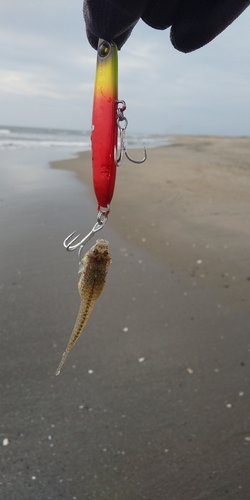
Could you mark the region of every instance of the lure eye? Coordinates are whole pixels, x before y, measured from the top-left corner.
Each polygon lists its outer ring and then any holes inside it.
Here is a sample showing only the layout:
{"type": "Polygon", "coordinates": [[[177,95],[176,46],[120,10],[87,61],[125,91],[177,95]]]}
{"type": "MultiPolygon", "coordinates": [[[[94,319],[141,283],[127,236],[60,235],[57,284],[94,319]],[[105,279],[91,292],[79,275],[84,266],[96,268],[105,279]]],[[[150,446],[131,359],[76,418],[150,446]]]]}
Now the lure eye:
{"type": "Polygon", "coordinates": [[[108,42],[104,41],[105,42],[102,42],[100,46],[98,48],[98,55],[102,58],[106,57],[110,52],[110,44],[108,42]]]}

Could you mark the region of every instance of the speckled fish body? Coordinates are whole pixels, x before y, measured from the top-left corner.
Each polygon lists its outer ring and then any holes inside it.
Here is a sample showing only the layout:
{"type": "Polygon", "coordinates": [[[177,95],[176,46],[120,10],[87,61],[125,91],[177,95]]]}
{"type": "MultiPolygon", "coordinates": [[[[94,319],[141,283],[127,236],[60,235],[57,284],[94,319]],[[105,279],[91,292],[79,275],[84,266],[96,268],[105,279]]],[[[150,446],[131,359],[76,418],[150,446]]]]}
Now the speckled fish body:
{"type": "Polygon", "coordinates": [[[94,189],[98,204],[98,208],[105,212],[109,212],[109,207],[114,191],[117,167],[116,162],[117,136],[117,110],[118,88],[118,53],[116,45],[100,39],[98,45],[95,83],[93,105],[91,142],[92,140],[92,164],[94,189]]]}
{"type": "Polygon", "coordinates": [[[68,343],[66,350],[63,354],[61,361],[56,371],[56,375],[60,375],[59,374],[68,354],[80,336],[89,318],[96,301],[102,292],[105,285],[107,272],[111,262],[111,257],[110,255],[107,241],[103,239],[98,239],[96,243],[85,255],[82,260],[82,262],[84,269],[81,275],[78,285],[78,289],[81,299],[81,304],[74,328],[68,343]]]}

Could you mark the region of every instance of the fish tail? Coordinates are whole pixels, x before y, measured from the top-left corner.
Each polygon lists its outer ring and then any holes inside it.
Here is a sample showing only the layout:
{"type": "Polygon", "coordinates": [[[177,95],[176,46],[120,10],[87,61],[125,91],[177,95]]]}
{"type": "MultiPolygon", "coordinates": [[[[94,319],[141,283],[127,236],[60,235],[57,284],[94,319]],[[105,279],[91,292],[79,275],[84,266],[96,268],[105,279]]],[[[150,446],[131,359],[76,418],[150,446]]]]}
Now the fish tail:
{"type": "Polygon", "coordinates": [[[62,367],[64,364],[68,355],[72,348],[79,338],[88,320],[93,308],[95,301],[96,300],[89,300],[85,303],[81,303],[77,318],[75,324],[73,331],[71,335],[66,349],[62,356],[61,361],[55,373],[57,375],[59,375],[62,367]]]}

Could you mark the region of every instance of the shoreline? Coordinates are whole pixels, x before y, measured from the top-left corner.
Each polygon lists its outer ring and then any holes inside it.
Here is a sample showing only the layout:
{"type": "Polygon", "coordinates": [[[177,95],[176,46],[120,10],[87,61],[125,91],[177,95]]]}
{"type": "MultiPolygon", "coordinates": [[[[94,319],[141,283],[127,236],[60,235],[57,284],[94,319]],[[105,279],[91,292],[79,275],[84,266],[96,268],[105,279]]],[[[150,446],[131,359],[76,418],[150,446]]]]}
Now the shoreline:
{"type": "MultiPolygon", "coordinates": [[[[175,136],[170,145],[148,149],[148,159],[144,164],[135,165],[124,159],[123,164],[118,168],[115,191],[109,217],[109,225],[127,240],[169,265],[172,270],[189,275],[194,283],[206,287],[219,289],[223,297],[243,307],[250,307],[247,301],[250,284],[250,259],[249,255],[250,241],[249,221],[250,217],[250,138],[246,137],[237,138],[210,136],[175,136]]],[[[50,163],[53,168],[65,169],[75,172],[78,179],[88,187],[90,196],[96,204],[92,186],[91,151],[80,152],[76,158],[50,163]]],[[[137,149],[129,151],[132,156],[139,156],[141,151],[137,149]]]]}

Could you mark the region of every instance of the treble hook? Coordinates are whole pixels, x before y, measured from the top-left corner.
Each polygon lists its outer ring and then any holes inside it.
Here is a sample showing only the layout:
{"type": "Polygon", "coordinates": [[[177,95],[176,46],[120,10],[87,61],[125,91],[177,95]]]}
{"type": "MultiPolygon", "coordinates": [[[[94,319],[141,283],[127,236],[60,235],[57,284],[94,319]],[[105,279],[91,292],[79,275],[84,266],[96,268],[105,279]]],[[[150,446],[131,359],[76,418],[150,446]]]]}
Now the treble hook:
{"type": "Polygon", "coordinates": [[[65,247],[67,251],[72,251],[78,248],[79,248],[79,257],[82,248],[92,237],[95,233],[101,230],[106,223],[108,218],[108,213],[106,213],[99,211],[97,217],[97,221],[90,232],[76,244],[74,244],[80,236],[80,234],[79,234],[72,239],[71,238],[75,235],[76,231],[74,231],[69,235],[67,237],[63,242],[64,249],[65,247]]]}

